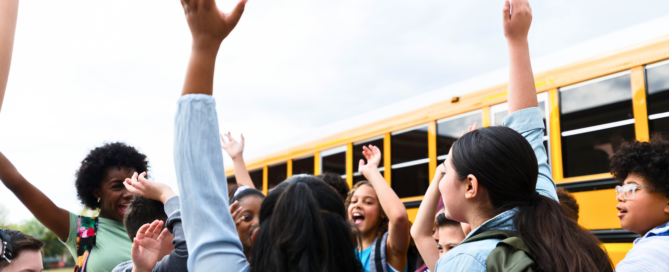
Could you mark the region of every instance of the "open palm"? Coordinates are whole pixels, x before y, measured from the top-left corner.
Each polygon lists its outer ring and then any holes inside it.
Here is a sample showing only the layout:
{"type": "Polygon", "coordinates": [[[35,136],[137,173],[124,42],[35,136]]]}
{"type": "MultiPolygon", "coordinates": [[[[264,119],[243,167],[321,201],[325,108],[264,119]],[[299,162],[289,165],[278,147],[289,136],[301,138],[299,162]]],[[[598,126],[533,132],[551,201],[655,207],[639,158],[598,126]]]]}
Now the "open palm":
{"type": "Polygon", "coordinates": [[[363,174],[363,175],[367,172],[377,170],[378,172],[378,166],[381,160],[382,156],[381,152],[379,148],[373,145],[363,146],[363,154],[367,161],[367,163],[362,159],[360,160],[359,165],[359,172],[363,174]]]}
{"type": "Polygon", "coordinates": [[[157,220],[152,223],[143,225],[138,231],[137,235],[133,242],[131,254],[133,263],[135,270],[132,271],[152,271],[156,264],[160,259],[160,250],[167,233],[167,229],[162,229],[164,222],[157,220]]]}
{"type": "Polygon", "coordinates": [[[228,134],[221,135],[222,147],[230,156],[233,159],[237,158],[241,156],[242,156],[244,148],[244,137],[242,133],[241,138],[239,142],[237,141],[232,137],[230,132],[226,133],[228,134]],[[227,142],[226,140],[225,138],[227,138],[227,142]]]}

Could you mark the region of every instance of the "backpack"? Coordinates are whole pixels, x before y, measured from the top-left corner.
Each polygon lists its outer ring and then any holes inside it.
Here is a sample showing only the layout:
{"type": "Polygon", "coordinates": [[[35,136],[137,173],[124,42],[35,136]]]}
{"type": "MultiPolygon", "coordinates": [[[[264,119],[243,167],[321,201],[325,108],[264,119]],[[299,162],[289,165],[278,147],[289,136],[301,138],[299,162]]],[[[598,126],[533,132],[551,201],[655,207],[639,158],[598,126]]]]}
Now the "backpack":
{"type": "Polygon", "coordinates": [[[534,260],[535,256],[517,232],[502,230],[490,230],[465,239],[461,244],[490,239],[502,239],[490,253],[486,260],[486,268],[488,272],[533,272],[540,271],[538,265],[534,260]]]}
{"type": "MultiPolygon", "coordinates": [[[[372,246],[372,251],[370,257],[371,261],[370,266],[371,272],[388,272],[387,268],[388,264],[386,260],[386,246],[387,238],[389,233],[387,232],[379,239],[377,238],[372,246]]],[[[422,260],[418,251],[416,247],[411,242],[407,255],[407,271],[416,271],[422,264],[422,260]]]]}
{"type": "Polygon", "coordinates": [[[92,217],[78,216],[77,233],[77,251],[76,264],[74,268],[74,272],[81,272],[85,271],[85,266],[87,262],[90,252],[96,243],[96,236],[98,228],[98,217],[92,217]]]}

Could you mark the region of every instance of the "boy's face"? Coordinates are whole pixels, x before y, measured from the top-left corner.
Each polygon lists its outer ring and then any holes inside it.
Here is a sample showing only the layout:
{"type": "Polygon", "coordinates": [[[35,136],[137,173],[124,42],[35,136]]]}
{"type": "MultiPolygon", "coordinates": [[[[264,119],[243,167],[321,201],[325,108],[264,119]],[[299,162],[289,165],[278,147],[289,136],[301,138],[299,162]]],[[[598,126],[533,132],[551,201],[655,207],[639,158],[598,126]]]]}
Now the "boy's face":
{"type": "Polygon", "coordinates": [[[159,260],[160,260],[171,253],[174,249],[174,246],[172,242],[174,237],[173,234],[168,232],[163,241],[162,246],[161,244],[160,256],[159,260]]]}
{"type": "MultiPolygon", "coordinates": [[[[652,229],[660,225],[669,221],[669,198],[660,193],[647,188],[637,188],[632,199],[626,200],[622,193],[616,196],[619,203],[616,207],[619,211],[618,215],[622,228],[631,232],[644,235],[652,229]]],[[[643,186],[652,187],[641,176],[632,173],[631,172],[625,180],[623,185],[632,184],[643,186]]]]}
{"type": "Polygon", "coordinates": [[[439,246],[439,257],[451,250],[454,247],[463,241],[465,238],[464,232],[460,226],[445,226],[447,227],[442,227],[438,229],[439,235],[439,240],[438,242],[439,246]]]}

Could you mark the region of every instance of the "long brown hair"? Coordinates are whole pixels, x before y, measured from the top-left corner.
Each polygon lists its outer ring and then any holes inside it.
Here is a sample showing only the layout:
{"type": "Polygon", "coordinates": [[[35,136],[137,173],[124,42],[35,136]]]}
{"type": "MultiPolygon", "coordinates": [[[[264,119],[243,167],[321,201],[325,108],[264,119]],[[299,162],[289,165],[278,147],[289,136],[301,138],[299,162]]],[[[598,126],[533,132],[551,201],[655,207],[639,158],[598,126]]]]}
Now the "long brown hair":
{"type": "Polygon", "coordinates": [[[597,238],[574,221],[568,218],[559,203],[555,200],[535,193],[538,175],[538,165],[536,156],[532,147],[522,135],[512,129],[504,127],[489,127],[467,133],[453,144],[451,162],[460,180],[464,180],[467,175],[471,174],[475,176],[481,186],[485,188],[492,207],[487,215],[494,216],[511,209],[517,209],[513,222],[522,239],[536,256],[535,260],[542,271],[614,271],[611,262],[607,254],[598,244],[597,238]]]}
{"type": "MultiPolygon", "coordinates": [[[[377,224],[377,230],[376,237],[379,238],[383,236],[388,230],[389,220],[380,204],[377,198],[377,203],[379,206],[380,211],[379,216],[380,214],[379,220],[377,224]]],[[[345,201],[345,207],[348,215],[348,209],[351,203],[351,199],[355,191],[360,187],[364,185],[367,185],[374,188],[369,181],[364,180],[355,184],[349,192],[345,201]]],[[[357,234],[360,235],[360,233],[358,230],[357,234]]]]}

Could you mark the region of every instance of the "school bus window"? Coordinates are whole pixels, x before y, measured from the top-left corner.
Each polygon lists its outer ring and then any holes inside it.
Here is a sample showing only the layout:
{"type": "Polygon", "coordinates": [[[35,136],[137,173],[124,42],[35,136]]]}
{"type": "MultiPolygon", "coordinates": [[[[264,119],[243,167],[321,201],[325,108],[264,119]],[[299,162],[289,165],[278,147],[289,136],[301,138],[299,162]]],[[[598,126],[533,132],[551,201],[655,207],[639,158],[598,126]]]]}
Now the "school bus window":
{"type": "Polygon", "coordinates": [[[230,186],[230,184],[234,184],[238,183],[236,181],[236,179],[234,175],[233,176],[229,176],[225,179],[227,179],[227,182],[230,186]]]}
{"type": "Polygon", "coordinates": [[[383,174],[384,169],[383,165],[384,159],[385,154],[383,154],[384,146],[384,136],[380,136],[358,142],[353,143],[353,165],[354,171],[353,176],[353,182],[354,184],[362,180],[366,180],[358,171],[358,165],[360,160],[365,158],[362,154],[363,148],[361,147],[371,145],[377,146],[381,150],[382,154],[381,162],[379,166],[379,171],[383,174]]]}
{"type": "Polygon", "coordinates": [[[437,153],[439,161],[445,160],[448,153],[453,143],[460,137],[463,132],[467,131],[469,126],[476,122],[478,126],[482,126],[482,110],[478,110],[442,119],[437,121],[437,153]]]}
{"type": "Polygon", "coordinates": [[[279,164],[273,165],[268,166],[268,189],[272,189],[278,185],[280,183],[286,179],[287,175],[287,163],[284,162],[279,164]]]}
{"type": "Polygon", "coordinates": [[[292,172],[294,175],[299,174],[309,174],[313,175],[314,173],[314,156],[311,156],[302,158],[294,159],[293,160],[293,167],[292,172]]]}
{"type": "Polygon", "coordinates": [[[608,172],[609,156],[615,152],[622,142],[635,139],[630,73],[629,71],[615,74],[565,87],[559,89],[563,168],[564,177],[571,177],[604,173],[608,172]]]}
{"type": "MultiPolygon", "coordinates": [[[[544,92],[537,95],[538,101],[538,107],[540,110],[544,125],[545,130],[544,131],[543,143],[547,153],[547,163],[551,164],[550,163],[550,159],[549,138],[548,136],[549,132],[549,127],[547,124],[546,119],[547,113],[549,110],[546,102],[547,98],[547,94],[544,92]]],[[[508,103],[502,103],[495,105],[491,106],[490,111],[490,124],[493,126],[503,126],[503,120],[508,114],[508,103]]]]}
{"type": "Polygon", "coordinates": [[[419,126],[395,132],[391,134],[391,186],[400,198],[423,195],[429,184],[429,173],[428,140],[427,125],[419,126]]]}
{"type": "Polygon", "coordinates": [[[259,169],[249,171],[249,174],[256,189],[263,191],[263,169],[261,168],[259,169]]]}
{"type": "Polygon", "coordinates": [[[649,123],[649,127],[651,134],[656,132],[669,133],[669,59],[658,63],[652,64],[646,66],[647,92],[647,102],[649,123]]]}
{"type": "Polygon", "coordinates": [[[340,147],[324,151],[321,152],[321,173],[326,173],[326,172],[338,174],[345,178],[346,172],[346,146],[342,146],[340,147]]]}

